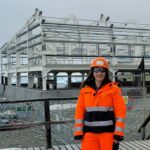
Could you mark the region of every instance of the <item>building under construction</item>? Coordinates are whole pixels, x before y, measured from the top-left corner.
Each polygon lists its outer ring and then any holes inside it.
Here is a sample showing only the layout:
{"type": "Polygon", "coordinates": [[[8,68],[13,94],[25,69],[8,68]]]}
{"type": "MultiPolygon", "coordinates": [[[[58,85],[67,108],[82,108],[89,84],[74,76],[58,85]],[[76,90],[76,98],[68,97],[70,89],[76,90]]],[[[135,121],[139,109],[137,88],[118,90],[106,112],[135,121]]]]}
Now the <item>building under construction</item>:
{"type": "Polygon", "coordinates": [[[7,42],[1,47],[1,83],[7,85],[14,85],[18,87],[22,86],[21,78],[26,77],[27,79],[27,87],[45,90],[50,89],[57,89],[57,77],[62,76],[62,72],[67,79],[67,84],[66,88],[76,87],[78,84],[72,84],[72,77],[79,75],[82,82],[89,72],[89,65],[92,59],[98,56],[104,56],[109,60],[111,69],[110,72],[113,80],[121,82],[123,86],[127,85],[134,86],[141,86],[142,81],[140,76],[137,75],[137,69],[143,56],[145,59],[145,77],[148,84],[150,69],[149,56],[150,58],[150,25],[148,24],[127,23],[117,22],[111,22],[109,17],[105,17],[102,13],[98,20],[89,20],[77,19],[74,15],[67,18],[58,18],[46,17],[42,15],[42,11],[36,9],[34,14],[18,32],[7,42]]]}

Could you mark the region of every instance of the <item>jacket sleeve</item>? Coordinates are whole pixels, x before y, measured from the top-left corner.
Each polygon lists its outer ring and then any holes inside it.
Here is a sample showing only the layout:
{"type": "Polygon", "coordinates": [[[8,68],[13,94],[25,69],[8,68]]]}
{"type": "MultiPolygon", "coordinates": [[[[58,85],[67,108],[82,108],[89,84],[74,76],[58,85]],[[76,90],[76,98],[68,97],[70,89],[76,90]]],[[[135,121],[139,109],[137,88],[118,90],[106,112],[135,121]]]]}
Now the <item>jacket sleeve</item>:
{"type": "Polygon", "coordinates": [[[113,99],[114,111],[115,119],[116,123],[115,124],[115,128],[114,135],[123,136],[124,136],[125,121],[126,115],[126,107],[123,96],[122,97],[122,93],[121,90],[117,87],[116,86],[114,93],[113,99]]]}
{"type": "Polygon", "coordinates": [[[85,110],[84,96],[83,92],[84,93],[83,89],[81,89],[78,99],[76,106],[75,114],[75,118],[74,131],[74,136],[78,136],[83,135],[83,122],[85,110]]]}

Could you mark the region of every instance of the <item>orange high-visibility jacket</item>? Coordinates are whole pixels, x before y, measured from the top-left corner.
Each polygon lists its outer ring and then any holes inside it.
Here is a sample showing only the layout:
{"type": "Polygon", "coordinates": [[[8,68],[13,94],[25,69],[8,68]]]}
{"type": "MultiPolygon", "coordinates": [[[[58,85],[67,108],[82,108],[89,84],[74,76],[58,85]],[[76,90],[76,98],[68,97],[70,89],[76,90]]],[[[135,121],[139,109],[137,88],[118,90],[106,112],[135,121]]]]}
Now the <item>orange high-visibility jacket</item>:
{"type": "Polygon", "coordinates": [[[124,132],[126,112],[126,107],[120,88],[114,83],[112,82],[105,85],[97,91],[93,88],[89,86],[87,86],[81,89],[78,99],[76,107],[75,118],[74,132],[74,136],[83,135],[83,133],[87,132],[98,133],[108,132],[112,132],[116,135],[124,136],[124,132]]]}

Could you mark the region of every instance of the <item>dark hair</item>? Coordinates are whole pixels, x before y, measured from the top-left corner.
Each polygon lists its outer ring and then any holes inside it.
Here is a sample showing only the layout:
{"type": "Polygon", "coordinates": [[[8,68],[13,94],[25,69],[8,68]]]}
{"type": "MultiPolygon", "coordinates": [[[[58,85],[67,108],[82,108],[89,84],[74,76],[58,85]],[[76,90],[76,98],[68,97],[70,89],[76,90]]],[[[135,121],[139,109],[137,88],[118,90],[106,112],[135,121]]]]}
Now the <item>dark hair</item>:
{"type": "MultiPolygon", "coordinates": [[[[95,84],[95,79],[93,75],[93,70],[92,68],[88,76],[85,81],[81,84],[81,88],[86,87],[84,86],[89,86],[93,87],[95,84]]],[[[109,76],[108,69],[106,69],[106,74],[104,80],[102,82],[101,86],[105,86],[104,85],[111,82],[111,79],[110,81],[109,76]]]]}

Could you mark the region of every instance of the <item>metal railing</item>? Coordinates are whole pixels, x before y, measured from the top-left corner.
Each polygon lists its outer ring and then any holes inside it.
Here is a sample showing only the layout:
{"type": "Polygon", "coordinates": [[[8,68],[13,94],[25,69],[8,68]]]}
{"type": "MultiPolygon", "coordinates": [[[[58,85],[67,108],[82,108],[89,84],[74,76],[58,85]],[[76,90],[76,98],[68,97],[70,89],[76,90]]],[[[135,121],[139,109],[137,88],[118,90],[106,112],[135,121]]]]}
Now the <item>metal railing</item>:
{"type": "MultiPolygon", "coordinates": [[[[19,111],[21,108],[26,112],[31,108],[29,107],[25,108],[25,106],[33,106],[31,114],[34,113],[34,119],[30,118],[31,116],[30,114],[26,119],[22,119],[23,121],[16,122],[15,124],[10,124],[0,125],[1,136],[4,138],[4,133],[6,137],[7,136],[6,140],[3,140],[6,146],[6,141],[13,139],[9,138],[8,133],[14,132],[15,140],[14,139],[15,145],[19,146],[22,141],[24,146],[27,142],[26,147],[30,146],[30,143],[34,146],[45,145],[45,140],[47,149],[53,146],[51,145],[71,144],[75,142],[73,139],[73,132],[72,128],[74,120],[73,121],[74,109],[77,98],[76,97],[72,98],[56,98],[40,99],[20,100],[10,101],[4,100],[0,102],[0,116],[5,110],[16,107],[19,111]],[[22,136],[22,130],[23,132],[24,139],[20,140],[18,136],[17,129],[20,133],[19,136],[22,136]],[[32,135],[29,138],[33,138],[28,142],[26,139],[28,139],[28,133],[32,135]],[[55,115],[55,113],[59,114],[56,116],[55,115]],[[5,130],[7,132],[1,132],[5,130]],[[35,143],[30,142],[31,141],[31,140],[35,143]]],[[[128,97],[125,101],[128,110],[126,124],[126,137],[125,135],[126,140],[136,140],[141,138],[137,134],[138,127],[141,125],[139,132],[146,133],[145,128],[150,120],[150,114],[141,126],[144,114],[149,112],[150,106],[149,104],[150,96],[145,99],[141,97],[133,97],[128,96],[128,97]]],[[[21,112],[18,112],[21,119],[23,117],[20,116],[21,112]]],[[[7,146],[12,146],[8,141],[9,145],[7,146]]],[[[149,139],[149,136],[146,138],[149,139]]]]}
{"type": "Polygon", "coordinates": [[[41,126],[45,126],[46,132],[45,131],[46,142],[46,146],[47,148],[51,148],[52,146],[52,139],[51,134],[52,136],[51,129],[51,125],[64,124],[73,123],[74,121],[73,119],[69,119],[58,121],[52,121],[50,113],[50,101],[62,101],[66,100],[67,101],[71,100],[75,100],[78,98],[74,97],[76,98],[56,98],[40,99],[24,100],[6,101],[8,100],[2,101],[1,100],[0,105],[9,104],[15,105],[21,103],[27,103],[40,102],[44,102],[43,108],[44,112],[44,120],[46,121],[38,121],[30,122],[20,123],[12,124],[0,125],[0,131],[6,131],[15,130],[19,130],[23,129],[36,127],[41,126]]]}
{"type": "Polygon", "coordinates": [[[143,141],[144,139],[149,140],[150,138],[150,133],[146,138],[146,127],[150,121],[150,114],[149,114],[142,124],[138,130],[138,133],[141,133],[141,137],[143,141]]]}

